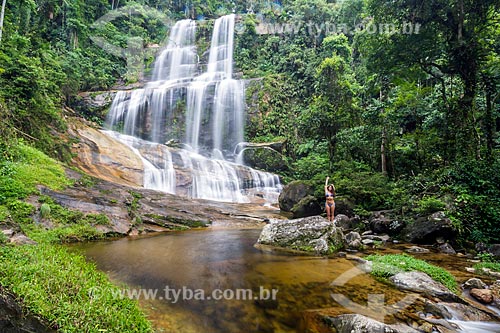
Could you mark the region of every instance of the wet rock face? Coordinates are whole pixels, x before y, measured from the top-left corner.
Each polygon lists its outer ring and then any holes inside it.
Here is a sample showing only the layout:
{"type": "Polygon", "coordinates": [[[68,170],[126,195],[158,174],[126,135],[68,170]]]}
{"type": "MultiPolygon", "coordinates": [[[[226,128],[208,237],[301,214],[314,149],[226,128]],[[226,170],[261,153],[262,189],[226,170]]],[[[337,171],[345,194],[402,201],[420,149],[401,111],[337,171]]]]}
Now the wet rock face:
{"type": "MultiPolygon", "coordinates": [[[[94,178],[92,186],[81,185],[77,180],[75,185],[60,191],[53,191],[44,187],[40,188],[40,194],[51,197],[56,203],[70,210],[77,210],[85,214],[105,214],[109,220],[108,224],[94,226],[106,235],[135,235],[143,233],[185,229],[210,225],[231,226],[237,225],[242,228],[253,228],[263,226],[265,218],[277,218],[277,214],[266,211],[262,212],[257,211],[258,206],[215,202],[203,200],[189,199],[153,190],[122,185],[94,178]]],[[[38,210],[40,204],[35,196],[31,202],[38,210]]],[[[76,172],[68,170],[69,177],[77,178],[76,172]]]]}
{"type": "Polygon", "coordinates": [[[298,250],[322,254],[330,254],[340,249],[344,246],[343,235],[341,229],[334,226],[334,224],[319,216],[314,216],[305,218],[293,220],[277,220],[272,222],[264,227],[258,240],[259,244],[269,245],[294,250],[298,250]]]}
{"type": "Polygon", "coordinates": [[[0,332],[5,333],[31,332],[48,333],[52,333],[57,331],[51,329],[44,323],[34,316],[29,314],[25,314],[20,306],[16,301],[14,296],[0,287],[0,332]]]}
{"type": "Polygon", "coordinates": [[[141,160],[130,148],[106,135],[101,132],[86,125],[75,121],[71,123],[69,130],[70,134],[78,139],[77,143],[73,144],[73,151],[75,156],[72,162],[74,166],[93,176],[115,183],[132,186],[142,186],[143,182],[143,164],[141,160]]]}
{"type": "Polygon", "coordinates": [[[487,304],[489,304],[493,302],[493,295],[492,290],[488,289],[478,289],[474,288],[470,290],[470,295],[482,303],[487,304]]]}
{"type": "Polygon", "coordinates": [[[116,94],[116,91],[101,91],[99,92],[82,92],[75,98],[70,101],[70,106],[74,109],[80,114],[89,118],[94,117],[105,119],[106,110],[107,111],[111,105],[116,94]]]}

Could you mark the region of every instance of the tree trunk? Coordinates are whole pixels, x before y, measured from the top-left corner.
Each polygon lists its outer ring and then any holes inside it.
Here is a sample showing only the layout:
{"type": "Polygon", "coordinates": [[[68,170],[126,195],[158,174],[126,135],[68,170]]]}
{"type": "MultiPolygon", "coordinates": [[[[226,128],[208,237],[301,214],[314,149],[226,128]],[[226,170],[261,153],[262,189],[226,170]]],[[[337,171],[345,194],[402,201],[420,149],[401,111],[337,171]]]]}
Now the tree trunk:
{"type": "Polygon", "coordinates": [[[386,148],[387,143],[386,134],[386,129],[384,125],[382,132],[381,143],[381,151],[380,149],[381,157],[381,170],[383,175],[386,176],[387,174],[387,167],[386,148]]]}
{"type": "Polygon", "coordinates": [[[4,18],[6,4],[6,0],[3,0],[2,5],[0,16],[0,43],[1,41],[3,32],[4,18]]]}
{"type": "Polygon", "coordinates": [[[469,73],[463,78],[464,86],[464,94],[458,105],[459,111],[458,109],[455,115],[456,141],[457,148],[456,151],[456,158],[472,158],[476,155],[477,147],[476,139],[474,135],[475,130],[474,125],[473,113],[474,99],[476,91],[476,72],[473,73],[469,73]]]}
{"type": "Polygon", "coordinates": [[[487,148],[487,156],[490,160],[493,155],[494,140],[493,131],[494,122],[492,109],[492,99],[493,89],[492,83],[490,78],[485,75],[483,79],[485,87],[486,107],[485,114],[485,132],[487,148]]]}

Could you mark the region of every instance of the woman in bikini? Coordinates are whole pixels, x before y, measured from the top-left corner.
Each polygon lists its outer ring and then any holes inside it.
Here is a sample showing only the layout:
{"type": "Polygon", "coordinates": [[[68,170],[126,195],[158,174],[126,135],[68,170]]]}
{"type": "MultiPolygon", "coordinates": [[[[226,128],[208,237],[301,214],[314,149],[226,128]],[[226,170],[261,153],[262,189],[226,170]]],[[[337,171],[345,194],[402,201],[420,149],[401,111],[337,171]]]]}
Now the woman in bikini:
{"type": "Polygon", "coordinates": [[[335,192],[335,188],[333,184],[328,185],[329,177],[327,177],[325,183],[325,192],[326,202],[325,206],[327,215],[327,219],[332,222],[334,221],[335,201],[334,202],[335,192]]]}

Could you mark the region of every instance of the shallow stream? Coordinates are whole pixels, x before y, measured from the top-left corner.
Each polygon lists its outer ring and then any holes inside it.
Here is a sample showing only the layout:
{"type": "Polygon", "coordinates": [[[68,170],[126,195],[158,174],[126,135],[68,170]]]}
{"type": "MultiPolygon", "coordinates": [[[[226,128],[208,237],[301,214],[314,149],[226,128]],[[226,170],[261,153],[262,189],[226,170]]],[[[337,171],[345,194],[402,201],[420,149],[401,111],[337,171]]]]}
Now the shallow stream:
{"type": "MultiPolygon", "coordinates": [[[[356,262],[341,258],[301,257],[259,250],[253,246],[260,233],[260,229],[209,229],[195,231],[173,232],[152,237],[133,239],[129,238],[111,241],[83,244],[77,246],[117,283],[124,283],[123,295],[137,297],[159,332],[206,333],[273,332],[299,332],[307,309],[327,309],[332,313],[352,313],[332,299],[332,293],[344,295],[348,300],[366,307],[369,294],[383,294],[383,301],[387,304],[394,304],[405,297],[403,293],[391,288],[368,275],[355,269],[356,262]],[[352,277],[339,283],[338,277],[350,270],[354,273],[352,277]]],[[[472,276],[464,272],[465,259],[453,257],[451,270],[461,280],[472,276]]],[[[430,254],[428,259],[436,263],[442,255],[430,254]]],[[[367,309],[368,313],[377,309],[367,309]]]]}

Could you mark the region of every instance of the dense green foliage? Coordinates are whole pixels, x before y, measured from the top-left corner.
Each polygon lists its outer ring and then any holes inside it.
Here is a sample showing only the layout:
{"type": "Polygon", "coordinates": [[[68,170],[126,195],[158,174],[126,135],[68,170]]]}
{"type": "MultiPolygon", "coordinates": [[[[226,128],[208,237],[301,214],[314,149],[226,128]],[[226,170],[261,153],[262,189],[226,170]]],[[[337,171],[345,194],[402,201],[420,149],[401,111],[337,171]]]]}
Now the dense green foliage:
{"type": "Polygon", "coordinates": [[[306,1],[282,1],[277,11],[244,16],[244,34],[237,35],[236,64],[248,78],[261,78],[260,86],[254,83],[250,86],[251,107],[260,110],[262,118],[252,118],[247,133],[250,140],[264,141],[286,140],[286,156],[291,167],[284,173],[285,179],[307,179],[321,186],[326,175],[333,176],[339,194],[352,200],[360,211],[379,209],[394,209],[408,219],[445,209],[452,218],[461,238],[492,243],[500,241],[499,189],[494,180],[499,161],[500,100],[499,5],[493,1],[486,1],[477,6],[473,1],[435,1],[431,3],[410,1],[356,0],[337,2],[310,0],[306,1]]]}
{"type": "Polygon", "coordinates": [[[456,293],[458,292],[458,285],[453,275],[444,269],[430,264],[424,261],[405,254],[399,255],[371,255],[365,258],[373,263],[371,274],[380,278],[387,278],[401,272],[418,271],[425,273],[431,277],[434,280],[441,283],[450,290],[456,293]]]}
{"type": "Polygon", "coordinates": [[[56,328],[61,332],[151,332],[151,326],[137,306],[136,302],[126,297],[118,297],[120,290],[110,283],[106,275],[98,271],[94,264],[88,263],[83,256],[74,254],[59,246],[47,245],[41,245],[34,246],[0,246],[0,284],[9,287],[17,296],[22,298],[29,310],[38,315],[48,322],[50,326],[56,328]]]}

